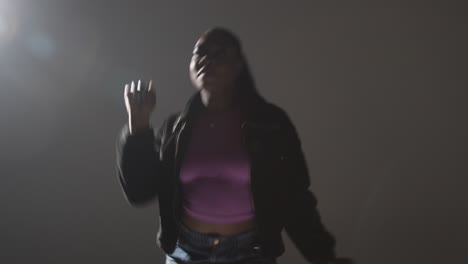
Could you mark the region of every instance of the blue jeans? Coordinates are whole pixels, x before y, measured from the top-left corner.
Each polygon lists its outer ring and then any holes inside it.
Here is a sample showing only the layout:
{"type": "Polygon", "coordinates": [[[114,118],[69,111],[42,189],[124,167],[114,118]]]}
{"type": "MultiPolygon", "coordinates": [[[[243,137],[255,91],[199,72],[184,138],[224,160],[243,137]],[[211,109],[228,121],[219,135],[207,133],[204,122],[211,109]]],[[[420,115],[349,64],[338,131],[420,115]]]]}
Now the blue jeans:
{"type": "Polygon", "coordinates": [[[165,264],[213,264],[217,263],[228,264],[275,264],[277,263],[275,258],[264,256],[256,238],[256,232],[252,231],[232,236],[222,236],[214,234],[204,234],[191,230],[183,224],[181,224],[181,229],[178,241],[174,252],[170,254],[166,254],[166,260],[165,264]]]}

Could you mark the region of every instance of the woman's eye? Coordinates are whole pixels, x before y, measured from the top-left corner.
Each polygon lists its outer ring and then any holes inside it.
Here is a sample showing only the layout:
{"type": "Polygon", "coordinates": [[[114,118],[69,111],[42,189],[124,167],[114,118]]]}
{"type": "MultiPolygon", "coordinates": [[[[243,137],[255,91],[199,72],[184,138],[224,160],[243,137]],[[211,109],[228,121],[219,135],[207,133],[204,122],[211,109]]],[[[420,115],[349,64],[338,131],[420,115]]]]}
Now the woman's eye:
{"type": "Polygon", "coordinates": [[[198,59],[205,56],[210,60],[215,60],[219,62],[223,62],[226,59],[227,55],[226,51],[224,50],[215,51],[210,53],[200,49],[197,49],[193,51],[192,56],[196,58],[194,59],[198,59]]]}

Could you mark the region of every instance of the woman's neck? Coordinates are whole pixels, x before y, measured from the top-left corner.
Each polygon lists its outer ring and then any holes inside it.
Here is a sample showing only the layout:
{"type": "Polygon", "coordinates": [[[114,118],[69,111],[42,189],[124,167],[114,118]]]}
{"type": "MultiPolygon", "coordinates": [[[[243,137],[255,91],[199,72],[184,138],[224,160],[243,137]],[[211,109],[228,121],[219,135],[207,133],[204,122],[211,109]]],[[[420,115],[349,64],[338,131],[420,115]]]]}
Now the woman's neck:
{"type": "Polygon", "coordinates": [[[208,92],[210,91],[202,90],[201,92],[201,96],[202,102],[208,112],[223,112],[232,109],[236,104],[236,99],[234,95],[235,94],[226,94],[228,93],[220,94],[215,94],[208,92]]]}

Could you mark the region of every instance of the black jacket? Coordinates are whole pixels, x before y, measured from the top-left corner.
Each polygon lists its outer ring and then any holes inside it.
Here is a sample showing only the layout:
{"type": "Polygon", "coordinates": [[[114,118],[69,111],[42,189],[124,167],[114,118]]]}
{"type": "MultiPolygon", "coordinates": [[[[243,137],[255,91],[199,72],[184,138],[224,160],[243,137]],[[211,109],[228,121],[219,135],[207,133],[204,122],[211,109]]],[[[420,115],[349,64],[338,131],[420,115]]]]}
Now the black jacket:
{"type": "MultiPolygon", "coordinates": [[[[281,234],[283,227],[295,245],[309,262],[320,262],[334,258],[335,240],[322,223],[316,207],[317,201],[313,193],[309,190],[310,182],[306,163],[296,130],[286,113],[280,108],[255,95],[243,100],[244,120],[242,127],[245,131],[245,141],[251,163],[251,190],[253,195],[256,226],[259,233],[262,251],[267,255],[277,257],[283,254],[284,246],[281,234]]],[[[123,129],[117,143],[117,167],[119,180],[128,202],[133,206],[143,206],[157,197],[159,201],[160,224],[156,243],[167,253],[172,253],[175,247],[178,235],[178,223],[180,219],[182,204],[179,176],[180,163],[186,150],[192,119],[203,107],[199,93],[196,93],[189,101],[184,111],[170,116],[162,123],[155,137],[152,128],[130,136],[127,124],[123,129]]]]}

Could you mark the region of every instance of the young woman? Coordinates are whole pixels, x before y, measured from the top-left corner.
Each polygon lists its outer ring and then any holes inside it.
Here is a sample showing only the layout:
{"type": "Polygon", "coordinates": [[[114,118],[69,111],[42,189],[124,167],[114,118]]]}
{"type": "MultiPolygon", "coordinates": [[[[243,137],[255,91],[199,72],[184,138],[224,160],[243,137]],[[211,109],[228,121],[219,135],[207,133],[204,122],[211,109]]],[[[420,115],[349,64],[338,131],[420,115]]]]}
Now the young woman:
{"type": "Polygon", "coordinates": [[[117,146],[117,162],[119,179],[127,200],[134,206],[143,206],[157,197],[159,202],[160,225],[156,241],[166,254],[166,263],[276,263],[276,258],[283,254],[284,248],[281,232],[285,230],[304,257],[312,263],[336,263],[334,251],[335,240],[323,225],[316,207],[317,200],[309,188],[309,176],[297,132],[286,113],[280,108],[262,98],[256,90],[238,38],[227,29],[213,28],[203,33],[196,43],[190,63],[190,79],[197,91],[189,100],[184,110],[165,119],[155,136],[149,120],[155,106],[155,90],[151,82],[143,89],[133,82],[125,86],[125,101],[129,119],[121,134],[117,146]]]}

